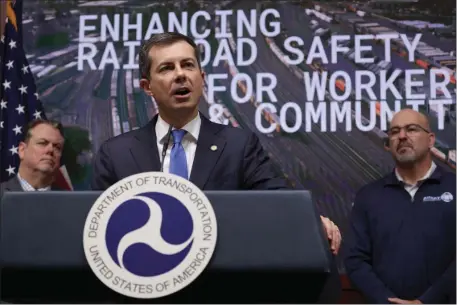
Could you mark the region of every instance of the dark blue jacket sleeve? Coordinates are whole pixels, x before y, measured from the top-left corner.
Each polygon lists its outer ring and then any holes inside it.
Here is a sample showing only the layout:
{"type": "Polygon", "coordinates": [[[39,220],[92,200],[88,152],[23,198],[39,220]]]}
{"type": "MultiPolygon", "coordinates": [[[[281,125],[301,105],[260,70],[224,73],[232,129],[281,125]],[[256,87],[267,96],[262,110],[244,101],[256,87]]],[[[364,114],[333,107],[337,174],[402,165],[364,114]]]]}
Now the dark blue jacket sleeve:
{"type": "Polygon", "coordinates": [[[364,208],[365,204],[363,196],[359,192],[356,196],[351,213],[348,233],[345,244],[344,257],[346,272],[351,282],[364,296],[369,303],[390,303],[387,298],[396,297],[377,276],[372,267],[372,244],[371,240],[367,214],[364,208]]]}
{"type": "Polygon", "coordinates": [[[451,303],[451,304],[455,302],[455,297],[456,289],[455,291],[456,283],[456,264],[455,259],[441,277],[433,284],[427,290],[419,299],[422,303],[426,304],[433,303],[443,303],[447,302],[451,303]]]}
{"type": "Polygon", "coordinates": [[[112,185],[116,183],[117,181],[113,172],[112,167],[111,160],[108,147],[108,143],[103,143],[99,149],[94,159],[92,167],[93,168],[91,182],[91,190],[103,191],[107,189],[112,185]]]}
{"type": "Polygon", "coordinates": [[[244,157],[242,169],[244,178],[243,185],[244,189],[257,190],[264,190],[287,189],[289,188],[285,179],[285,178],[277,174],[274,168],[274,164],[267,153],[263,148],[258,137],[253,132],[247,141],[244,151],[244,157]]]}

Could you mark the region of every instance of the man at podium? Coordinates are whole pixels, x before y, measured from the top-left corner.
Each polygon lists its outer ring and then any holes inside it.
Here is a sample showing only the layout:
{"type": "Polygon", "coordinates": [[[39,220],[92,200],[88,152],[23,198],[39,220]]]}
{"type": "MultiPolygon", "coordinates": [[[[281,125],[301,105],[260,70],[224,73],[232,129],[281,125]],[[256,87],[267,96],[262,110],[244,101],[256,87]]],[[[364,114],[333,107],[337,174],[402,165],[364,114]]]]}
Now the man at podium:
{"type": "Polygon", "coordinates": [[[0,196],[5,191],[37,191],[62,190],[54,184],[56,173],[60,167],[60,163],[64,142],[63,128],[60,123],[48,120],[37,119],[30,122],[26,131],[24,140],[18,145],[17,152],[20,159],[20,163],[17,175],[0,185],[0,196]]]}
{"type": "MultiPolygon", "coordinates": [[[[121,179],[141,172],[158,171],[170,172],[188,179],[202,190],[273,190],[289,188],[284,178],[274,173],[272,161],[262,147],[258,137],[251,131],[213,123],[198,112],[198,104],[201,97],[204,83],[204,73],[201,68],[199,50],[192,39],[179,33],[161,33],[153,36],[141,46],[139,56],[140,84],[145,93],[156,100],[159,112],[146,126],[110,139],[102,144],[95,158],[93,166],[93,176],[91,186],[93,190],[105,190],[121,179]]],[[[341,236],[337,226],[327,218],[321,217],[331,243],[332,252],[337,253],[341,242],[341,236]]]]}

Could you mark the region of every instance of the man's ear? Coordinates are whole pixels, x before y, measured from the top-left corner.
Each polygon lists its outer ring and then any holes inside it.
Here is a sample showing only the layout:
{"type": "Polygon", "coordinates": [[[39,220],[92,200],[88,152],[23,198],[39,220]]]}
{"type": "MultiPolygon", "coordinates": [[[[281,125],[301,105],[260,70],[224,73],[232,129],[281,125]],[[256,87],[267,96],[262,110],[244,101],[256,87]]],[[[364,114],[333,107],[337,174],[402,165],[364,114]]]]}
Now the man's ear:
{"type": "Polygon", "coordinates": [[[429,147],[430,149],[434,147],[435,146],[435,142],[436,140],[435,135],[434,133],[430,133],[429,136],[429,147]]]}
{"type": "Polygon", "coordinates": [[[206,75],[204,71],[202,70],[201,69],[202,84],[202,88],[200,89],[205,90],[205,79],[206,75]]]}
{"type": "Polygon", "coordinates": [[[144,78],[143,77],[140,81],[140,86],[144,91],[147,95],[152,96],[153,96],[153,94],[149,86],[149,80],[144,78]]]}
{"type": "Polygon", "coordinates": [[[384,148],[386,151],[390,151],[390,139],[387,137],[383,139],[384,148]]]}
{"type": "Polygon", "coordinates": [[[23,160],[24,156],[24,152],[27,145],[25,142],[21,141],[19,144],[18,149],[18,153],[20,160],[23,160]]]}

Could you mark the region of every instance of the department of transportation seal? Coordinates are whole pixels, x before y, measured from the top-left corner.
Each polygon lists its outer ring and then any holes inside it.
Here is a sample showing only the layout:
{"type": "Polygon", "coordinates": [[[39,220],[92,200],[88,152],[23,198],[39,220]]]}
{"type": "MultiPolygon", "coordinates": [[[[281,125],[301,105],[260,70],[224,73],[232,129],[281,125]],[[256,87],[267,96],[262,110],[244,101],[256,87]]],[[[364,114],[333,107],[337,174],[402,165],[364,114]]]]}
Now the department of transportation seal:
{"type": "Polygon", "coordinates": [[[207,266],[215,249],[217,237],[217,226],[215,214],[209,201],[203,192],[191,182],[176,175],[159,172],[147,172],[130,176],[118,182],[102,193],[92,207],[87,217],[84,229],[83,244],[86,258],[92,270],[103,283],[114,291],[126,296],[144,299],[158,298],[172,294],[184,288],[197,278],[207,266]]]}

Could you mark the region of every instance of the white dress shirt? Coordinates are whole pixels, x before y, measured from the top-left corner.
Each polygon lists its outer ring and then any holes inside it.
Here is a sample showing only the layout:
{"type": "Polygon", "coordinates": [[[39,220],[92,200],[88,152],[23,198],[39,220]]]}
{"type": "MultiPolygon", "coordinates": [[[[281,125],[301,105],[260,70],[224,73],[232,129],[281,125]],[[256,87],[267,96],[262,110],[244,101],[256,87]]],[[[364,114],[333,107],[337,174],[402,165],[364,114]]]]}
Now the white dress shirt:
{"type": "Polygon", "coordinates": [[[32,191],[48,191],[52,188],[50,186],[43,188],[36,189],[31,185],[24,179],[18,173],[17,176],[18,179],[23,190],[23,191],[27,192],[32,191]]]}
{"type": "Polygon", "coordinates": [[[430,168],[424,176],[420,179],[419,179],[417,183],[413,185],[409,184],[407,184],[399,174],[397,170],[395,170],[395,173],[398,180],[404,183],[404,187],[407,192],[411,195],[412,200],[413,200],[416,193],[423,181],[429,178],[433,173],[436,168],[436,165],[433,161],[432,164],[430,168]]]}
{"type": "MultiPolygon", "coordinates": [[[[183,127],[182,129],[187,131],[182,140],[182,144],[186,154],[186,158],[188,170],[188,174],[191,174],[192,167],[195,156],[196,149],[201,125],[201,119],[198,113],[197,116],[183,127]]],[[[160,158],[163,163],[163,171],[167,173],[169,172],[170,162],[170,158],[171,150],[173,146],[173,138],[171,135],[170,140],[164,160],[162,160],[162,155],[163,147],[167,137],[168,130],[170,125],[162,119],[159,114],[155,129],[157,140],[158,150],[160,158]]]]}

